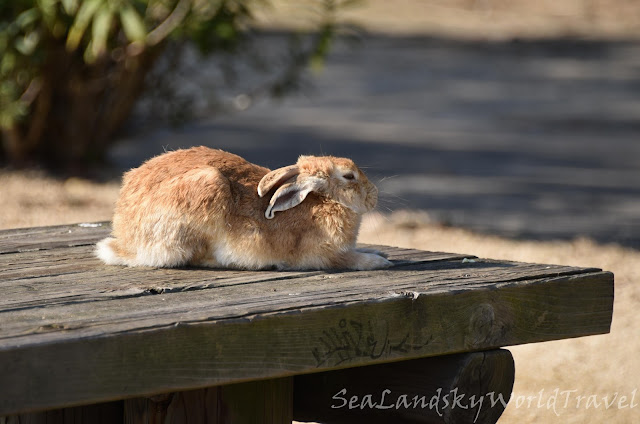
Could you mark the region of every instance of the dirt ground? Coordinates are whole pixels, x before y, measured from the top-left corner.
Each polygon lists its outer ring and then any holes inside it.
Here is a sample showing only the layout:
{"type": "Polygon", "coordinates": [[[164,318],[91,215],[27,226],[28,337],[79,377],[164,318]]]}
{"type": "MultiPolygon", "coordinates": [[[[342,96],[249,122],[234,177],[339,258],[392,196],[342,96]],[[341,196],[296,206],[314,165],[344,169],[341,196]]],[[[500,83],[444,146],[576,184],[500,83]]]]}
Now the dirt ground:
{"type": "MultiPolygon", "coordinates": [[[[346,0],[333,3],[348,5],[338,8],[342,22],[357,25],[373,32],[390,34],[411,35],[416,33],[458,38],[494,40],[521,38],[577,37],[591,39],[626,39],[640,37],[640,2],[633,0],[565,0],[561,1],[547,0],[537,1],[519,0],[346,0]]],[[[299,27],[301,23],[312,21],[318,14],[318,6],[312,7],[313,2],[300,2],[296,0],[275,0],[272,7],[260,15],[265,26],[272,27],[299,27]]]]}
{"type": "MultiPolygon", "coordinates": [[[[640,286],[637,281],[640,270],[640,252],[615,245],[599,245],[587,239],[568,241],[516,241],[438,225],[424,212],[397,211],[392,213],[374,213],[365,217],[360,236],[360,242],[469,254],[498,259],[602,268],[615,273],[615,293],[614,316],[611,333],[606,335],[511,347],[516,365],[516,379],[513,397],[500,423],[602,423],[633,423],[640,417],[640,393],[636,392],[640,384],[640,364],[636,356],[640,349],[639,325],[635,316],[640,299],[640,286]],[[607,408],[603,398],[608,396],[607,402],[615,401],[607,408]],[[588,398],[596,400],[587,407],[588,398]]],[[[77,179],[57,180],[41,174],[3,171],[0,175],[0,198],[3,204],[0,216],[0,229],[20,227],[109,220],[119,189],[117,182],[103,184],[77,179]]]]}

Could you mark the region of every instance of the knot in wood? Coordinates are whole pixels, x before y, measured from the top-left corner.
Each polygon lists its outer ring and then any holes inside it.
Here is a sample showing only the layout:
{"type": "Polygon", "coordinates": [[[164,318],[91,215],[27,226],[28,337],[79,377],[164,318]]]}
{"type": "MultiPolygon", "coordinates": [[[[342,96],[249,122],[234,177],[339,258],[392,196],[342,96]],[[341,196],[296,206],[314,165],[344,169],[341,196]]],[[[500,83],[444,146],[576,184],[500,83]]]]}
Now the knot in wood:
{"type": "Polygon", "coordinates": [[[467,336],[465,336],[465,346],[472,348],[476,348],[481,346],[485,346],[489,343],[492,336],[495,319],[495,314],[493,306],[487,303],[483,303],[476,306],[471,314],[467,336]]]}

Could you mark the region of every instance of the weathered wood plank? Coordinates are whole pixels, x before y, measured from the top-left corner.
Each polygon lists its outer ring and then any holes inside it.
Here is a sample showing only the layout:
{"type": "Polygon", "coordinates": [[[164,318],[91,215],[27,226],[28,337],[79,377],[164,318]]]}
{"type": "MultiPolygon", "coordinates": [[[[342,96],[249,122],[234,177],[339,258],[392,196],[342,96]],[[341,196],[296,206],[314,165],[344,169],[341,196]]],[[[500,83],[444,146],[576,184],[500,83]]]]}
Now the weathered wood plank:
{"type": "Polygon", "coordinates": [[[72,247],[67,241],[62,248],[0,254],[0,376],[0,415],[170,392],[356,366],[609,332],[612,311],[614,275],[594,269],[480,260],[462,260],[467,256],[383,248],[397,266],[376,272],[253,272],[201,269],[132,269],[105,266],[92,256],[90,245],[72,247]]]}
{"type": "Polygon", "coordinates": [[[324,307],[360,301],[380,300],[401,296],[413,297],[443,291],[463,290],[468,287],[480,288],[513,283],[524,277],[531,279],[582,273],[586,270],[560,266],[541,266],[518,263],[497,263],[493,261],[480,261],[464,264],[460,261],[421,264],[422,272],[400,268],[387,271],[338,273],[300,272],[257,272],[194,270],[130,270],[99,265],[95,259],[95,269],[106,270],[108,274],[95,273],[65,274],[55,269],[50,277],[31,278],[26,281],[15,281],[3,288],[3,297],[0,301],[1,339],[10,336],[50,332],[62,329],[95,330],[99,336],[103,331],[97,324],[109,325],[118,331],[133,330],[145,320],[152,326],[170,325],[176,321],[187,322],[242,317],[248,315],[289,310],[306,307],[324,307]],[[87,282],[74,282],[68,280],[78,276],[87,282]],[[44,301],[47,306],[45,314],[39,307],[44,301]],[[125,271],[128,279],[120,278],[125,271]],[[160,299],[150,294],[163,295],[160,299]]]}
{"type": "Polygon", "coordinates": [[[308,372],[479,349],[609,332],[612,293],[609,274],[592,274],[588,276],[573,276],[492,290],[466,290],[455,294],[444,292],[415,299],[401,296],[391,299],[322,308],[305,308],[295,311],[248,316],[238,319],[186,324],[178,319],[173,325],[129,331],[105,331],[101,337],[76,338],[72,336],[44,344],[34,342],[0,351],[0,371],[6,384],[0,390],[0,412],[14,412],[18,408],[44,408],[69,403],[92,402],[126,396],[151,394],[259,378],[271,378],[308,372]]]}
{"type": "Polygon", "coordinates": [[[514,382],[515,370],[513,358],[508,350],[495,350],[442,356],[295,376],[294,419],[301,421],[318,421],[326,424],[427,423],[495,423],[503,412],[510,398],[514,382]]]}
{"type": "Polygon", "coordinates": [[[94,244],[102,238],[107,236],[111,231],[111,227],[109,223],[104,222],[100,223],[81,223],[73,225],[52,226],[5,230],[0,231],[0,254],[39,250],[45,250],[64,247],[80,246],[85,245],[94,244]]]}

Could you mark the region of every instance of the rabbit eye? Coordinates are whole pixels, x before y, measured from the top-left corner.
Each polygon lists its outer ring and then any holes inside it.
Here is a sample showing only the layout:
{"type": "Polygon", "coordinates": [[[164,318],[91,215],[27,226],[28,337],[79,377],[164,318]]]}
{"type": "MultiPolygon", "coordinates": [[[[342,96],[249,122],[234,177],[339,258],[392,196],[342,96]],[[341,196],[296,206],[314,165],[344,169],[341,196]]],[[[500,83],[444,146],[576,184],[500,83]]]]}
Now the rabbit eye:
{"type": "Polygon", "coordinates": [[[347,180],[354,180],[355,178],[355,177],[354,173],[347,173],[343,175],[343,178],[347,180]]]}

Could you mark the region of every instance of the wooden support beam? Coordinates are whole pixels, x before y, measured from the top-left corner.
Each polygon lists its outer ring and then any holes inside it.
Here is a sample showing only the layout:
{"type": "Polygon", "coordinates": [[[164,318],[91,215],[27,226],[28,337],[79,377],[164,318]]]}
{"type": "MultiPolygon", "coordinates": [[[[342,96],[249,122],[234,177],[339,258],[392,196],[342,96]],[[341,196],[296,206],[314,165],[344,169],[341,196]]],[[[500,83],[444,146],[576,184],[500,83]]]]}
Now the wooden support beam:
{"type": "Polygon", "coordinates": [[[503,412],[511,394],[515,374],[513,358],[508,350],[501,349],[482,352],[466,353],[361,367],[296,376],[294,382],[294,419],[301,421],[317,421],[327,424],[390,423],[394,422],[413,423],[495,423],[503,412]]]}
{"type": "Polygon", "coordinates": [[[293,377],[248,382],[165,394],[150,397],[130,399],[123,401],[51,410],[42,412],[0,417],[0,424],[158,424],[288,424],[292,423],[293,387],[293,377]]]}
{"type": "Polygon", "coordinates": [[[293,377],[265,380],[179,392],[147,398],[125,400],[125,424],[231,424],[235,423],[252,424],[290,424],[292,420],[293,388],[293,377]]]}
{"type": "Polygon", "coordinates": [[[82,406],[56,409],[47,411],[0,417],[0,424],[81,424],[85,423],[96,424],[108,424],[121,423],[124,415],[123,402],[111,402],[82,406]]]}

